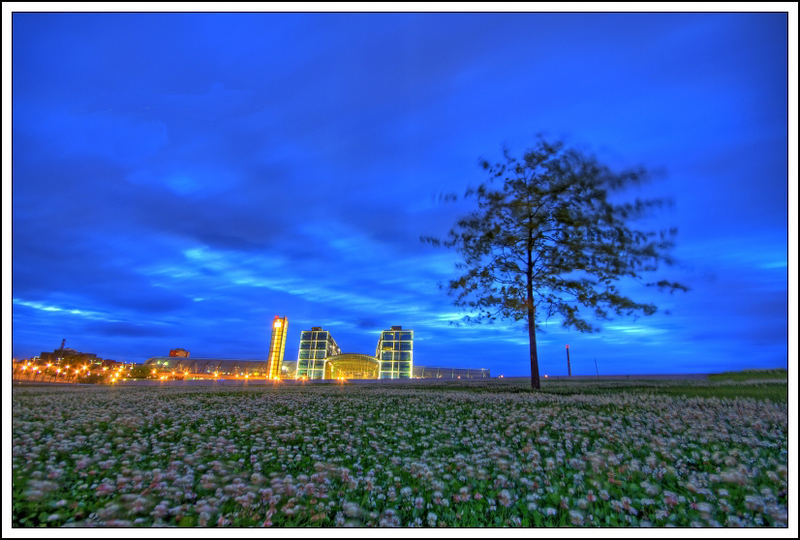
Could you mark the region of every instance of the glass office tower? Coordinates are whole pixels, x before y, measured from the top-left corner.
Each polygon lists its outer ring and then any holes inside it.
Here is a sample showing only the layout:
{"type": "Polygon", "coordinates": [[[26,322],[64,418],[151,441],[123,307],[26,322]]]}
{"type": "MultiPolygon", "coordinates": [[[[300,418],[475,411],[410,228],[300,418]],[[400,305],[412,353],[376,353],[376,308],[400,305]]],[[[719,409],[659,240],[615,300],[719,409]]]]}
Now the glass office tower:
{"type": "Polygon", "coordinates": [[[305,378],[310,379],[323,379],[325,375],[325,364],[328,357],[340,354],[341,351],[335,341],[328,332],[319,327],[314,327],[309,331],[302,331],[295,378],[297,379],[305,378]]]}
{"type": "Polygon", "coordinates": [[[375,355],[380,362],[379,379],[408,379],[412,377],[413,369],[413,330],[403,330],[401,326],[392,326],[390,330],[383,331],[379,340],[375,355]]]}
{"type": "Polygon", "coordinates": [[[281,371],[284,355],[286,338],[286,334],[288,329],[288,318],[275,315],[272,325],[272,330],[267,362],[267,377],[270,379],[279,379],[281,376],[281,371]]]}

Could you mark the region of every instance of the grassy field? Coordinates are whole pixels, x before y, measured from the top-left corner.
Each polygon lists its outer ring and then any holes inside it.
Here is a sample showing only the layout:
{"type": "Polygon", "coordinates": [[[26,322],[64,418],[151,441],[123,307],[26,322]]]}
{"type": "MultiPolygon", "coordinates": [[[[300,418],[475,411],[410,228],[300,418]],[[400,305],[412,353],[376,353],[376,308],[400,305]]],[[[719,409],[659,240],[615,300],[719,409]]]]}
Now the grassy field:
{"type": "Polygon", "coordinates": [[[788,378],[788,373],[786,369],[770,369],[766,370],[748,370],[725,372],[708,375],[708,381],[746,381],[769,380],[781,380],[786,381],[788,378]]]}
{"type": "MultiPolygon", "coordinates": [[[[785,370],[764,370],[767,372],[756,372],[752,378],[741,374],[747,372],[732,372],[732,378],[725,374],[711,375],[706,379],[693,380],[636,378],[622,379],[585,378],[572,380],[563,379],[542,381],[541,393],[565,395],[595,395],[620,393],[651,394],[693,397],[724,398],[744,398],[763,399],[786,403],[788,398],[788,389],[785,370]],[[784,374],[781,382],[780,371],[784,374]]],[[[490,393],[499,392],[530,393],[530,378],[508,378],[483,381],[416,381],[409,383],[410,387],[419,389],[490,393]]]]}
{"type": "Polygon", "coordinates": [[[15,386],[13,396],[13,526],[427,526],[529,527],[548,526],[787,526],[787,432],[786,385],[767,377],[737,381],[609,380],[545,381],[541,392],[530,393],[527,380],[415,381],[404,384],[198,386],[108,387],[15,386]]]}
{"type": "Polygon", "coordinates": [[[633,380],[622,383],[596,383],[583,387],[568,383],[550,383],[545,385],[544,391],[565,394],[624,392],[640,394],[650,394],[691,397],[722,398],[741,398],[764,399],[784,403],[788,401],[788,387],[786,382],[776,382],[772,379],[741,379],[736,384],[727,379],[718,379],[705,381],[669,381],[633,380]]]}

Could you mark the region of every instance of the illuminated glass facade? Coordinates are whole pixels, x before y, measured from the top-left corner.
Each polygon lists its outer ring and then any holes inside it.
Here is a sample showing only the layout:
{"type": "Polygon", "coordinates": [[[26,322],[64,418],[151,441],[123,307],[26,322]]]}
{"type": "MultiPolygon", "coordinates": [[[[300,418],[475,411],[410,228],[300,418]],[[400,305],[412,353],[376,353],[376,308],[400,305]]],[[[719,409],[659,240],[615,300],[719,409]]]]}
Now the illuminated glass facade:
{"type": "Polygon", "coordinates": [[[340,377],[358,379],[411,379],[413,372],[413,330],[403,330],[401,326],[394,326],[389,330],[383,331],[380,336],[375,356],[351,353],[343,354],[329,332],[317,327],[302,332],[298,357],[296,375],[296,379],[334,379],[340,377]]]}
{"type": "Polygon", "coordinates": [[[332,356],[338,355],[342,352],[329,332],[319,327],[314,327],[309,331],[302,331],[298,357],[296,373],[295,377],[298,379],[304,378],[309,379],[323,379],[325,376],[325,364],[327,359],[332,356]]]}
{"type": "Polygon", "coordinates": [[[324,379],[377,379],[379,374],[379,361],[375,358],[368,355],[352,353],[345,353],[330,357],[326,360],[324,379]]]}
{"type": "Polygon", "coordinates": [[[277,379],[281,378],[281,370],[284,356],[287,328],[288,330],[288,317],[280,317],[276,315],[273,320],[270,344],[267,362],[267,376],[271,379],[277,379]]]}
{"type": "Polygon", "coordinates": [[[390,330],[386,330],[381,333],[375,356],[380,362],[379,379],[408,379],[412,377],[413,369],[413,330],[403,330],[401,326],[393,326],[390,330]]]}

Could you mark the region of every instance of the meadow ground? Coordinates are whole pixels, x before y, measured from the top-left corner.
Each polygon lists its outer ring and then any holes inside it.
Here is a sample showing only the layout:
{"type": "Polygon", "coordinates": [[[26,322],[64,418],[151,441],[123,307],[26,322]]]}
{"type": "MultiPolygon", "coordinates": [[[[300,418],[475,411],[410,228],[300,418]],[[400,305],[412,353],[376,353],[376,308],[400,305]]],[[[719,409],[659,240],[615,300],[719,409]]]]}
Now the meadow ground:
{"type": "Polygon", "coordinates": [[[495,379],[477,382],[412,381],[400,384],[227,385],[19,386],[13,390],[13,526],[444,526],[448,527],[555,526],[787,526],[787,372],[688,380],[619,378],[545,381],[541,392],[530,393],[527,379],[495,379]]]}

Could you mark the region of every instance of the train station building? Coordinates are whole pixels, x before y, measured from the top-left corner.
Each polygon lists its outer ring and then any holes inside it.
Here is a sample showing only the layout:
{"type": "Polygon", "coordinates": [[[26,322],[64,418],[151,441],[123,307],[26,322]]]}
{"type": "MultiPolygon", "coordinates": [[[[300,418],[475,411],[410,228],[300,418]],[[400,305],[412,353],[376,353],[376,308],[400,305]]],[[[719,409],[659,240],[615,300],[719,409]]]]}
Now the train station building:
{"type": "Polygon", "coordinates": [[[172,354],[168,357],[152,357],[145,363],[156,373],[166,373],[187,378],[250,378],[307,380],[420,379],[466,379],[489,378],[489,369],[435,368],[414,365],[414,331],[397,326],[381,331],[374,354],[343,352],[329,331],[319,327],[301,331],[297,363],[284,361],[285,344],[288,328],[288,318],[275,315],[271,325],[271,334],[266,360],[244,360],[220,358],[191,358],[188,350],[180,349],[183,354],[172,354]]]}

